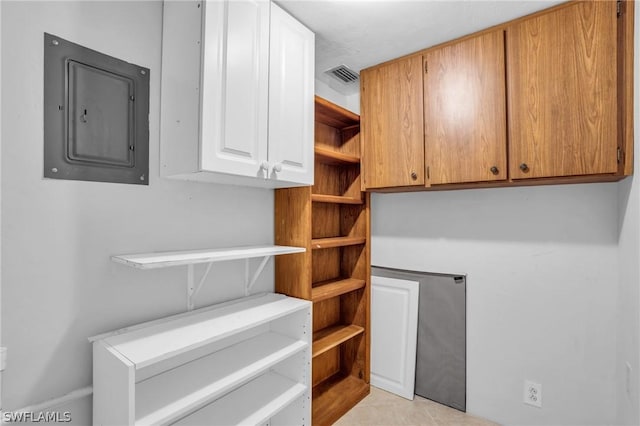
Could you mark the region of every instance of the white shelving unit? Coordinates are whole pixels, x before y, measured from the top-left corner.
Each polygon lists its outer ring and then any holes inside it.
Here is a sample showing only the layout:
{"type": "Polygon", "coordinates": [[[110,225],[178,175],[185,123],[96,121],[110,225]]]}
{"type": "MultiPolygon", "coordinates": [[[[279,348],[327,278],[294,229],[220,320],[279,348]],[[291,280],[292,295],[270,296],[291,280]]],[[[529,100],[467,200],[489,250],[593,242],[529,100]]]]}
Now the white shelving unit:
{"type": "Polygon", "coordinates": [[[234,301],[150,322],[93,338],[94,352],[94,425],[144,425],[189,424],[225,425],[240,424],[310,424],[311,302],[271,293],[247,297],[234,301]]]}
{"type": "Polygon", "coordinates": [[[215,262],[245,259],[245,297],[250,294],[251,289],[270,258],[275,255],[281,255],[305,252],[306,248],[289,246],[267,245],[265,246],[247,246],[218,249],[160,252],[111,256],[112,261],[140,269],[149,269],[179,266],[187,266],[187,310],[193,310],[195,305],[195,297],[201,288],[212,267],[215,262]],[[195,282],[195,264],[209,264],[196,286],[195,282]],[[250,278],[249,267],[249,259],[259,257],[263,258],[253,275],[250,278]]]}

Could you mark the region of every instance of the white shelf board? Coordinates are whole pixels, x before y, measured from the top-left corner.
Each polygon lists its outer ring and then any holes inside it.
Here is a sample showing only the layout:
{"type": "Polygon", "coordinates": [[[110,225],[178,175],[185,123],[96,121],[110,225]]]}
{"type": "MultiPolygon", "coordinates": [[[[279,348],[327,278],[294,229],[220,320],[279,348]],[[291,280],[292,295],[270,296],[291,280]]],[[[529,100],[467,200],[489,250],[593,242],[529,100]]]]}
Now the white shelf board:
{"type": "Polygon", "coordinates": [[[270,245],[266,246],[249,246],[215,249],[163,252],[140,254],[120,255],[112,256],[111,259],[115,262],[141,269],[148,269],[186,265],[243,259],[268,256],[289,254],[305,252],[306,248],[287,246],[270,245]]]}
{"type": "Polygon", "coordinates": [[[308,347],[306,342],[290,338],[276,333],[268,332],[247,340],[138,383],[136,390],[136,425],[149,425],[168,424],[189,414],[263,373],[278,363],[308,347]]]}
{"type": "Polygon", "coordinates": [[[304,384],[298,383],[272,372],[259,377],[200,410],[173,424],[182,426],[191,425],[195,426],[210,425],[264,425],[268,420],[302,395],[308,389],[304,384]]]}
{"type": "Polygon", "coordinates": [[[211,310],[195,311],[192,315],[180,316],[145,327],[118,334],[104,339],[110,348],[128,359],[139,369],[195,349],[232,335],[269,322],[297,311],[309,308],[309,302],[300,299],[290,298],[280,294],[269,293],[256,297],[245,298],[235,303],[211,310]]]}

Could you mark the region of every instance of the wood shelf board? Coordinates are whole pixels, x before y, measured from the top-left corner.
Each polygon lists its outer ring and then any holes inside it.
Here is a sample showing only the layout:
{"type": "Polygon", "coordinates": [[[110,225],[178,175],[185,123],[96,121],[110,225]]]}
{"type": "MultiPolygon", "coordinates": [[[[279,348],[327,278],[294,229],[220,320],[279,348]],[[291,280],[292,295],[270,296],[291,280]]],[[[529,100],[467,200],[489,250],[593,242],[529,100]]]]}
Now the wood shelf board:
{"type": "Polygon", "coordinates": [[[341,166],[358,165],[360,164],[360,159],[358,156],[347,154],[333,150],[321,147],[316,145],[314,148],[315,156],[316,159],[324,163],[328,164],[341,166]]]}
{"type": "Polygon", "coordinates": [[[316,96],[315,99],[315,121],[326,124],[339,129],[360,124],[360,116],[350,111],[327,100],[316,96]]]}
{"type": "Polygon", "coordinates": [[[158,321],[152,321],[149,326],[139,325],[129,329],[124,329],[109,337],[103,339],[110,349],[125,357],[133,363],[136,369],[140,369],[209,344],[232,335],[261,325],[282,317],[309,308],[309,301],[285,297],[284,295],[269,293],[261,296],[241,299],[235,303],[225,304],[218,309],[206,308],[192,311],[187,315],[181,314],[158,321]]]}
{"type": "Polygon", "coordinates": [[[312,249],[321,249],[339,247],[354,245],[365,244],[367,239],[364,237],[331,237],[333,238],[328,238],[312,239],[311,243],[312,249]]]}
{"type": "Polygon", "coordinates": [[[190,415],[178,421],[174,425],[202,425],[209,424],[232,425],[246,424],[257,425],[264,424],[272,417],[302,395],[307,389],[306,385],[295,382],[276,373],[270,372],[261,376],[190,415]]]}
{"type": "Polygon", "coordinates": [[[264,245],[262,246],[247,246],[227,248],[180,251],[162,252],[111,256],[111,259],[115,262],[141,269],[148,269],[224,261],[286,254],[299,253],[306,251],[303,247],[282,246],[274,245],[264,245]]]}
{"type": "Polygon", "coordinates": [[[349,278],[340,278],[342,279],[329,280],[313,284],[311,301],[316,302],[339,296],[365,287],[366,281],[361,279],[349,278]]]}
{"type": "Polygon", "coordinates": [[[313,202],[331,203],[338,204],[347,204],[360,205],[364,203],[365,200],[351,197],[333,195],[325,194],[312,194],[311,198],[313,202]]]}
{"type": "Polygon", "coordinates": [[[315,332],[313,338],[312,358],[322,354],[335,347],[363,333],[365,328],[352,324],[350,325],[341,325],[329,327],[315,332]]]}
{"type": "Polygon", "coordinates": [[[306,342],[286,337],[276,333],[268,332],[221,350],[140,382],[136,389],[136,425],[168,424],[179,419],[208,404],[223,395],[263,373],[276,364],[303,350],[308,346],[306,342]]]}
{"type": "Polygon", "coordinates": [[[323,426],[332,424],[365,397],[369,394],[370,390],[369,384],[362,380],[350,375],[346,376],[339,373],[320,383],[313,388],[312,393],[312,417],[314,426],[323,426]]]}

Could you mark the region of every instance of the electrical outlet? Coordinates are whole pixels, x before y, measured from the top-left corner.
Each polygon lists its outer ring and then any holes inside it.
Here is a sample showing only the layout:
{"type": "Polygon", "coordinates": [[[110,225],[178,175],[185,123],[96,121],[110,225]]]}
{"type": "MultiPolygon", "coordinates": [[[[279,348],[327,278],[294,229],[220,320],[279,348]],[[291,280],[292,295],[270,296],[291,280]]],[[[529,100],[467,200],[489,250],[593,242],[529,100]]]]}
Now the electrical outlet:
{"type": "Polygon", "coordinates": [[[524,385],[524,394],[523,403],[534,406],[540,408],[542,407],[542,385],[538,383],[533,382],[529,380],[525,380],[524,385]]]}

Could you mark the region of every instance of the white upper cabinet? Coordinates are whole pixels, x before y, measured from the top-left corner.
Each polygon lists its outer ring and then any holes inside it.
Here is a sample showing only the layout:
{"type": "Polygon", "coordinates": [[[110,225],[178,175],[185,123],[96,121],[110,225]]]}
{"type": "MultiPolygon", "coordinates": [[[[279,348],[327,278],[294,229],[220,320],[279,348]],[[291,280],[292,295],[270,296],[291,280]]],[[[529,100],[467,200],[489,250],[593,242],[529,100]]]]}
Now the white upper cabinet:
{"type": "Polygon", "coordinates": [[[267,138],[269,55],[269,3],[264,1],[217,1],[204,2],[203,30],[203,54],[201,84],[202,91],[201,134],[201,170],[205,170],[245,176],[266,176],[260,168],[261,162],[267,159],[267,138]]]}
{"type": "Polygon", "coordinates": [[[272,2],[271,10],[270,66],[269,81],[269,160],[271,167],[271,175],[277,179],[314,185],[313,169],[314,161],[313,141],[314,135],[314,34],[308,29],[272,2]]]}
{"type": "Polygon", "coordinates": [[[165,1],[164,7],[161,110],[161,175],[183,179],[268,187],[284,187],[313,184],[313,128],[314,34],[277,6],[265,0],[226,0],[222,1],[165,1]]]}

